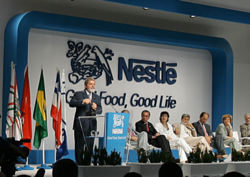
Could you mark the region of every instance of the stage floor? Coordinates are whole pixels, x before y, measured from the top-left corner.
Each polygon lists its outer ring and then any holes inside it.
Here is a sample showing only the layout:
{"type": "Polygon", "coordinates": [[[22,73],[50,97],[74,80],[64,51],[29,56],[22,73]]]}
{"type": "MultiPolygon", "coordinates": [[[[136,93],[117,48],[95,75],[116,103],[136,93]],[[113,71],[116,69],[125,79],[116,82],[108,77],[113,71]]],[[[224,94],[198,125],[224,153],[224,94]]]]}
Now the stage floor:
{"type": "MultiPolygon", "coordinates": [[[[23,174],[28,175],[32,177],[35,176],[36,172],[37,174],[38,169],[37,167],[41,165],[28,165],[33,168],[35,169],[31,170],[26,170],[16,171],[15,176],[21,175],[23,174]]],[[[52,169],[47,169],[46,168],[44,177],[52,177],[52,169]]],[[[21,164],[17,164],[18,169],[19,167],[23,167],[25,165],[21,164]]]]}
{"type": "MultiPolygon", "coordinates": [[[[141,163],[130,163],[125,166],[79,166],[79,177],[122,177],[128,172],[136,172],[140,173],[144,177],[158,177],[158,171],[161,165],[160,163],[143,164],[141,163]]],[[[188,163],[183,165],[179,164],[183,171],[184,176],[193,177],[201,177],[205,176],[214,177],[221,177],[226,173],[232,171],[237,171],[242,173],[248,177],[250,177],[250,161],[246,162],[242,162],[214,163],[198,163],[200,164],[188,163]]],[[[29,165],[35,169],[33,170],[24,170],[16,172],[15,176],[22,174],[33,176],[36,174],[38,165],[29,165]]],[[[52,177],[52,169],[46,169],[45,177],[52,177]]],[[[17,167],[24,166],[19,164],[18,164],[17,167]]]]}

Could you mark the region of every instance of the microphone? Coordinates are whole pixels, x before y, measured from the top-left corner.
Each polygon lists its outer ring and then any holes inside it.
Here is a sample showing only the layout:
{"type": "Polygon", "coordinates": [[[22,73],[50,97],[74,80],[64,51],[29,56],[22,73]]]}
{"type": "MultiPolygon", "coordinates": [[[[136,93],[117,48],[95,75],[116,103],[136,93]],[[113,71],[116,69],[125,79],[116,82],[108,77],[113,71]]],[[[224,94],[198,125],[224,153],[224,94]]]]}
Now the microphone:
{"type": "Polygon", "coordinates": [[[111,107],[114,111],[115,113],[119,113],[118,112],[112,104],[111,107]]]}

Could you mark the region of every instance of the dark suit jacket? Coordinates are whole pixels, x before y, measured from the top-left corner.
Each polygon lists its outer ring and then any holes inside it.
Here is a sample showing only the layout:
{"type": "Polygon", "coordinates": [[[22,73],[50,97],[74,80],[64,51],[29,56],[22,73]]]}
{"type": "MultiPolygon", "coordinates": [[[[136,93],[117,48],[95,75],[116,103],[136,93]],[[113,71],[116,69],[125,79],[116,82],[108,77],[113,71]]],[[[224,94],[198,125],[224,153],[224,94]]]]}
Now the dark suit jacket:
{"type": "MultiPolygon", "coordinates": [[[[240,128],[241,136],[244,137],[250,137],[250,129],[248,124],[245,123],[241,125],[240,128]]],[[[250,140],[246,139],[243,139],[242,142],[243,145],[250,145],[250,140]]]]}
{"type": "MultiPolygon", "coordinates": [[[[195,129],[196,129],[197,135],[198,136],[205,136],[203,129],[199,121],[192,123],[195,129]]],[[[207,133],[209,136],[213,136],[212,133],[210,126],[211,125],[205,124],[205,126],[207,133]]]]}
{"type": "Polygon", "coordinates": [[[137,132],[141,132],[143,131],[147,132],[148,135],[149,144],[150,143],[152,139],[152,135],[153,137],[157,132],[153,125],[149,122],[148,121],[149,131],[148,133],[147,131],[145,123],[141,120],[137,122],[136,123],[136,130],[137,132]]]}
{"type": "MultiPolygon", "coordinates": [[[[75,117],[74,120],[73,129],[76,130],[80,130],[80,127],[78,117],[81,116],[86,116],[91,114],[91,104],[84,104],[82,103],[83,99],[89,98],[86,92],[86,90],[82,91],[80,91],[75,93],[70,102],[70,104],[69,102],[70,107],[76,107],[75,117]]],[[[92,102],[96,103],[97,105],[97,109],[94,113],[94,115],[99,114],[103,113],[102,112],[101,100],[99,96],[97,94],[93,93],[92,94],[92,102]]],[[[81,119],[81,121],[84,121],[84,119],[81,119]]],[[[92,114],[93,116],[93,112],[92,110],[92,114]]]]}

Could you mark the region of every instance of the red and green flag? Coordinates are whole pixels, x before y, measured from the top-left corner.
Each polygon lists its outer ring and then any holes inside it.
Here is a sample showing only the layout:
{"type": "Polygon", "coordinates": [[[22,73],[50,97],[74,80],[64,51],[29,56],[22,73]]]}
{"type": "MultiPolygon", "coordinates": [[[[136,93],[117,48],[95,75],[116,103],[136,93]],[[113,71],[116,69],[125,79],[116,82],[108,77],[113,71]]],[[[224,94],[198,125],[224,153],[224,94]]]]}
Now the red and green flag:
{"type": "Polygon", "coordinates": [[[39,84],[37,93],[35,106],[33,114],[33,118],[36,122],[34,138],[33,146],[39,149],[42,139],[48,136],[47,125],[47,121],[46,106],[45,87],[44,81],[43,70],[41,72],[39,84]]]}

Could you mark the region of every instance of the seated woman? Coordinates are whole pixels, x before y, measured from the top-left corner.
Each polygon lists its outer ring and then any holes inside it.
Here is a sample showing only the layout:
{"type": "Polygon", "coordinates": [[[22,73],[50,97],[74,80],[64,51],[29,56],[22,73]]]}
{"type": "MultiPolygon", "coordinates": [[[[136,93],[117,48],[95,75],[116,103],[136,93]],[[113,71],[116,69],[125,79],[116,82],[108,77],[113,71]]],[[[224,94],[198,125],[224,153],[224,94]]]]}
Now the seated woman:
{"type": "Polygon", "coordinates": [[[183,138],[180,138],[175,135],[172,128],[171,124],[168,123],[169,117],[169,113],[167,112],[161,112],[160,117],[160,122],[155,125],[155,129],[162,135],[163,135],[167,138],[170,143],[170,146],[177,146],[179,152],[180,162],[180,163],[184,163],[188,160],[187,159],[186,153],[187,154],[189,155],[190,151],[191,153],[192,151],[191,147],[187,144],[183,138]]]}
{"type": "Polygon", "coordinates": [[[195,129],[192,124],[192,123],[189,122],[190,119],[190,115],[188,114],[183,114],[181,118],[181,123],[179,124],[174,124],[175,132],[179,137],[184,139],[187,143],[188,144],[190,145],[193,150],[196,150],[198,146],[200,148],[202,152],[208,151],[212,150],[212,148],[207,142],[205,138],[206,137],[201,136],[197,137],[197,134],[195,129]]]}
{"type": "Polygon", "coordinates": [[[226,114],[222,116],[222,122],[224,123],[219,124],[216,130],[216,136],[219,135],[223,136],[224,144],[230,146],[231,148],[236,150],[239,151],[241,150],[241,146],[237,140],[233,137],[233,129],[231,124],[232,122],[232,117],[230,114],[226,114]]]}

